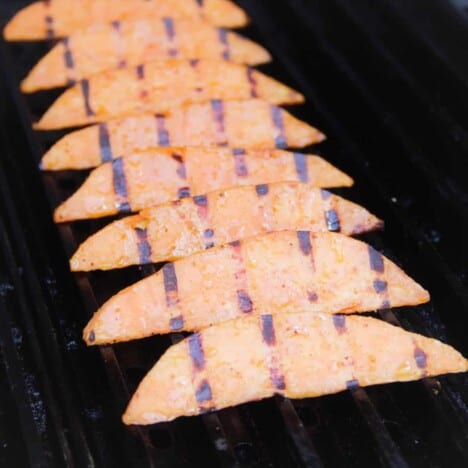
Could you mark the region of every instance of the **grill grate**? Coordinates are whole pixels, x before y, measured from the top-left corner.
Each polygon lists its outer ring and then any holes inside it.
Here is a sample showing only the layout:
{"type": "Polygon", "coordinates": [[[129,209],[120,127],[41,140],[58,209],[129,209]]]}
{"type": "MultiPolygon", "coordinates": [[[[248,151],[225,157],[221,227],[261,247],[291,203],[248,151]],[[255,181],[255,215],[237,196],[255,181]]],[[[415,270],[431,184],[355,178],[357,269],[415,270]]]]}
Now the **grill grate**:
{"type": "MultiPolygon", "coordinates": [[[[56,228],[52,225],[49,204],[53,206],[70,194],[83,180],[83,174],[68,173],[40,176],[35,166],[44,150],[62,133],[33,134],[29,121],[41,115],[56,92],[42,93],[26,99],[17,92],[17,83],[47,46],[1,44],[2,88],[6,103],[2,111],[2,164],[0,168],[0,346],[4,364],[1,369],[12,387],[4,392],[16,406],[0,416],[11,423],[12,430],[0,459],[5,466],[16,466],[11,460],[34,466],[272,466],[392,466],[467,466],[468,450],[467,376],[452,376],[401,385],[393,384],[296,402],[277,398],[147,428],[126,428],[118,421],[132,391],[161,353],[180,336],[158,337],[96,349],[84,349],[80,330],[96,307],[120,289],[154,271],[154,267],[129,268],[124,271],[70,275],[65,261],[83,239],[103,225],[105,221],[80,222],[56,228]],[[18,449],[17,438],[23,440],[27,451],[18,449]]],[[[466,250],[462,250],[463,228],[467,225],[466,158],[467,128],[463,126],[467,78],[442,52],[422,34],[414,16],[396,0],[387,0],[374,7],[358,1],[352,8],[343,0],[264,2],[245,0],[238,2],[253,16],[253,25],[246,33],[271,49],[276,61],[263,70],[300,89],[307,96],[308,104],[292,111],[325,131],[331,139],[319,148],[325,157],[354,176],[357,187],[339,193],[367,207],[386,220],[386,232],[364,238],[398,263],[432,292],[433,303],[415,308],[380,312],[382,319],[449,342],[466,355],[467,301],[466,250]]],[[[4,17],[28,2],[16,1],[2,4],[0,12],[4,17]]]]}

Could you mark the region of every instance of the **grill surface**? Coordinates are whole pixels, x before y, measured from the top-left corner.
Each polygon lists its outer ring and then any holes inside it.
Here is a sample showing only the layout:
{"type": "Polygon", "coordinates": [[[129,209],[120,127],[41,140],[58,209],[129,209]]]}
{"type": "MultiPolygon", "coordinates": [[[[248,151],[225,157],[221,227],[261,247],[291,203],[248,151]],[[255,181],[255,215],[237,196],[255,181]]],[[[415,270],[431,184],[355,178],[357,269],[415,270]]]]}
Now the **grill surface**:
{"type": "MultiPolygon", "coordinates": [[[[392,466],[456,467],[468,464],[468,376],[462,375],[361,389],[298,402],[277,398],[148,428],[126,428],[118,421],[132,391],[161,353],[181,336],[159,337],[109,347],[86,349],[81,340],[81,330],[96,307],[121,288],[152,272],[155,267],[131,268],[121,271],[72,275],[66,263],[77,244],[107,221],[80,222],[55,228],[50,211],[83,181],[84,173],[40,174],[36,166],[42,152],[60,136],[60,132],[38,134],[30,130],[30,123],[44,111],[57,92],[42,93],[26,98],[18,93],[17,84],[49,44],[1,44],[1,85],[0,246],[0,466],[232,466],[317,467],[392,466]]],[[[364,205],[386,221],[385,233],[364,237],[431,291],[433,301],[421,307],[379,312],[383,319],[449,343],[468,356],[468,286],[466,254],[468,128],[464,121],[468,104],[468,72],[463,48],[468,36],[465,2],[457,1],[458,11],[445,2],[383,0],[379,2],[328,0],[273,2],[246,0],[238,1],[251,15],[254,23],[245,33],[270,48],[276,62],[262,69],[305,93],[308,103],[292,112],[324,130],[330,140],[313,149],[356,178],[356,187],[338,193],[364,205]]],[[[0,15],[4,20],[28,1],[2,1],[0,15]]]]}

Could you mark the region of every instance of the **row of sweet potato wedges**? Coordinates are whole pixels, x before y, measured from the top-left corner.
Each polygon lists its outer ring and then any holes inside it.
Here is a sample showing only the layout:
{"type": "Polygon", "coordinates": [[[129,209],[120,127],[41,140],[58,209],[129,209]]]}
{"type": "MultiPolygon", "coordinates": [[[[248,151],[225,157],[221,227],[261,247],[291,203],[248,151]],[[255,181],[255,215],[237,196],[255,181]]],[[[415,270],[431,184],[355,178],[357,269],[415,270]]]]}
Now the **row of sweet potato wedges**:
{"type": "Polygon", "coordinates": [[[249,21],[245,12],[229,0],[43,0],[21,10],[4,29],[6,40],[40,40],[61,38],[22,81],[22,92],[69,86],[35,125],[38,131],[89,125],[66,135],[48,150],[41,162],[42,170],[93,169],[81,187],[54,211],[57,222],[135,213],[113,222],[84,241],[70,261],[72,271],[104,270],[167,261],[160,271],[126,288],[101,306],[83,332],[88,345],[112,343],[177,331],[195,332],[167,350],[139,386],[123,418],[126,424],[148,424],[201,413],[278,394],[297,399],[337,392],[354,386],[419,379],[430,375],[467,371],[467,361],[449,345],[405,331],[371,317],[355,317],[347,314],[428,302],[429,294],[398,267],[364,242],[348,237],[383,228],[383,222],[363,208],[324,189],[351,186],[354,180],[320,157],[284,149],[305,147],[323,140],[324,134],[277,106],[304,102],[302,94],[250,67],[270,61],[270,54],[261,46],[222,27],[242,27],[249,21]]]}

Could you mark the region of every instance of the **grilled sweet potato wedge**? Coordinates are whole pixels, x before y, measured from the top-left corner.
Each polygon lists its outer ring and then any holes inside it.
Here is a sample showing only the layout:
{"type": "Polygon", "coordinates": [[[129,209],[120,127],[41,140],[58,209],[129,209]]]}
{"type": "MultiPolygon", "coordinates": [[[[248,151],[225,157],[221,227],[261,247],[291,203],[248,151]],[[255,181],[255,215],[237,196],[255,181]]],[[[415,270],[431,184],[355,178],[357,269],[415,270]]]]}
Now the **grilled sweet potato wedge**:
{"type": "Polygon", "coordinates": [[[247,100],[243,101],[214,101],[207,103],[190,105],[174,109],[166,116],[149,114],[113,120],[72,132],[61,139],[43,156],[41,167],[47,170],[84,169],[97,166],[102,163],[133,152],[161,146],[228,146],[238,148],[300,148],[322,141],[325,137],[318,130],[304,122],[297,119],[282,109],[259,100],[247,100]]]}
{"type": "Polygon", "coordinates": [[[248,65],[256,65],[270,61],[271,57],[263,47],[235,33],[213,27],[207,23],[183,18],[164,17],[158,20],[143,19],[95,25],[87,29],[79,31],[55,45],[37,64],[21,84],[21,90],[28,93],[44,89],[65,86],[105,70],[136,66],[150,61],[176,57],[190,59],[220,59],[248,65]]]}
{"type": "Polygon", "coordinates": [[[70,261],[72,271],[107,270],[133,265],[175,260],[214,246],[272,231],[293,230],[307,230],[315,232],[338,231],[348,236],[379,229],[384,225],[381,221],[362,207],[330,193],[303,183],[279,182],[279,183],[237,187],[180,200],[175,204],[171,202],[147,209],[134,216],[115,221],[86,240],[79,248],[70,261]],[[142,235],[146,240],[145,249],[140,250],[142,235]]]}
{"type": "MultiPolygon", "coordinates": [[[[258,98],[273,104],[296,104],[304,101],[303,96],[285,85],[257,71],[242,65],[220,60],[204,60],[169,59],[155,61],[124,69],[104,71],[81,81],[64,92],[51,106],[35,126],[36,129],[44,130],[70,127],[105,121],[113,118],[148,112],[167,114],[175,106],[204,102],[214,99],[243,99],[258,98]]],[[[213,109],[221,126],[222,118],[222,107],[213,109]]]]}
{"type": "MultiPolygon", "coordinates": [[[[429,294],[395,265],[371,247],[364,243],[337,233],[312,234],[306,231],[282,231],[254,237],[211,249],[167,264],[157,273],[125,289],[113,297],[99,309],[84,330],[84,339],[89,344],[102,344],[135,339],[178,330],[194,331],[221,322],[249,314],[294,312],[298,306],[312,312],[335,313],[347,313],[367,311],[383,308],[420,304],[429,300],[429,294]]],[[[140,252],[149,249],[144,231],[140,233],[140,252]]]]}
{"type": "Polygon", "coordinates": [[[468,361],[453,348],[436,340],[412,333],[374,318],[333,316],[301,311],[294,314],[249,316],[214,326],[197,333],[170,347],[141,382],[123,417],[125,424],[152,424],[266,398],[278,394],[291,398],[304,398],[336,393],[344,390],[377,384],[417,380],[427,376],[468,371],[468,361]]]}
{"type": "Polygon", "coordinates": [[[167,16],[203,19],[217,26],[226,27],[242,27],[248,23],[248,19],[244,11],[229,0],[84,0],[44,0],[33,3],[19,11],[9,22],[4,29],[4,36],[7,41],[25,41],[53,39],[68,36],[75,31],[89,26],[95,23],[106,23],[119,20],[141,18],[161,18],[167,16]]]}
{"type": "Polygon", "coordinates": [[[158,148],[116,159],[93,170],[82,186],[68,199],[57,208],[54,216],[56,222],[60,222],[99,217],[134,211],[190,196],[202,195],[211,191],[224,189],[233,186],[263,184],[280,181],[298,181],[307,182],[313,186],[326,188],[352,185],[352,179],[319,157],[277,150],[245,150],[222,148],[158,148]]]}

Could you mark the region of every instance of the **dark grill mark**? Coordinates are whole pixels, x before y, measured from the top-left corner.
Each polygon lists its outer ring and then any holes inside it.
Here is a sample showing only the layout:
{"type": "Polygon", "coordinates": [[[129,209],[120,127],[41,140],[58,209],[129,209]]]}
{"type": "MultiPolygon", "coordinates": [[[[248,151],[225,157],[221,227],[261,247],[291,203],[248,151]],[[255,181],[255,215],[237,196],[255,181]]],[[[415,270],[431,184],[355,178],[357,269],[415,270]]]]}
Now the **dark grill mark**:
{"type": "Polygon", "coordinates": [[[239,248],[241,244],[240,240],[235,240],[237,241],[230,242],[229,245],[235,249],[239,248]]]}
{"type": "MultiPolygon", "coordinates": [[[[48,15],[45,16],[46,30],[46,36],[48,40],[52,40],[55,38],[54,25],[54,20],[52,16],[48,15]]],[[[50,3],[46,3],[47,6],[50,3]]]]}
{"type": "Polygon", "coordinates": [[[178,54],[177,50],[173,43],[175,38],[175,29],[173,19],[170,17],[167,17],[163,18],[163,23],[165,28],[166,34],[166,36],[171,45],[168,50],[168,55],[171,57],[176,57],[178,54]]]}
{"type": "Polygon", "coordinates": [[[108,162],[113,160],[113,156],[111,147],[110,138],[107,125],[106,123],[99,123],[99,143],[101,160],[103,163],[108,162]]]}
{"type": "Polygon", "coordinates": [[[346,323],[346,317],[343,315],[333,315],[333,323],[335,327],[335,328],[339,334],[343,334],[343,333],[347,332],[346,323]]]}
{"type": "Polygon", "coordinates": [[[190,59],[189,62],[190,66],[194,68],[196,68],[199,62],[199,59],[190,59]]]}
{"type": "Polygon", "coordinates": [[[427,365],[427,356],[425,352],[421,349],[417,347],[415,347],[414,352],[414,357],[417,367],[421,369],[426,369],[427,365]]]}
{"type": "Polygon", "coordinates": [[[89,117],[94,116],[96,115],[92,108],[90,104],[90,89],[89,82],[86,78],[80,82],[81,84],[82,93],[84,102],[85,111],[87,116],[89,117]]]}
{"type": "Polygon", "coordinates": [[[156,117],[157,129],[158,141],[158,145],[161,146],[168,146],[170,145],[170,141],[169,134],[166,128],[165,127],[165,117],[162,115],[158,114],[154,117],[156,117]]]}
{"type": "Polygon", "coordinates": [[[171,318],[170,323],[170,329],[173,331],[177,331],[183,329],[184,325],[184,320],[182,316],[178,316],[178,317],[171,318]]]}
{"type": "Polygon", "coordinates": [[[228,40],[228,34],[226,30],[221,28],[222,29],[218,29],[218,34],[220,43],[224,46],[224,48],[222,52],[222,58],[227,61],[230,60],[230,52],[228,40]]]}
{"type": "Polygon", "coordinates": [[[244,290],[238,290],[237,293],[238,305],[240,310],[244,313],[251,313],[253,309],[253,303],[250,297],[246,291],[244,290]]]}
{"type": "Polygon", "coordinates": [[[184,161],[181,155],[174,153],[173,152],[172,157],[178,164],[178,166],[176,170],[177,175],[182,179],[186,180],[186,169],[184,161]]]}
{"type": "Polygon", "coordinates": [[[368,245],[368,251],[370,263],[370,268],[374,271],[380,273],[384,273],[384,260],[382,255],[372,247],[368,245]]]}
{"type": "MultiPolygon", "coordinates": [[[[68,38],[64,38],[62,42],[64,47],[64,59],[67,70],[72,71],[73,71],[74,67],[74,61],[72,52],[70,46],[69,42],[69,38],[67,37],[68,38]]],[[[74,79],[69,77],[68,79],[68,83],[70,84],[74,84],[75,80],[74,79]]]]}
{"type": "Polygon", "coordinates": [[[211,103],[212,110],[216,127],[216,131],[218,138],[218,144],[226,144],[227,138],[226,140],[225,132],[224,113],[223,102],[220,100],[212,100],[211,103]]]}
{"type": "Polygon", "coordinates": [[[310,239],[310,235],[309,231],[299,231],[298,230],[297,235],[299,242],[299,246],[301,251],[304,255],[308,256],[310,255],[312,251],[312,247],[310,239]]]}
{"type": "Polygon", "coordinates": [[[136,227],[135,230],[137,237],[138,241],[138,245],[139,259],[140,264],[146,264],[151,263],[151,258],[152,252],[151,247],[148,240],[148,234],[146,228],[142,228],[136,227]]]}
{"type": "Polygon", "coordinates": [[[199,5],[199,6],[201,9],[204,5],[204,0],[196,0],[198,5],[199,5]]]}
{"type": "Polygon", "coordinates": [[[257,82],[254,74],[255,72],[252,68],[248,67],[247,70],[247,78],[250,88],[250,94],[251,98],[258,98],[257,87],[257,82]]]}
{"type": "Polygon", "coordinates": [[[276,367],[274,367],[270,369],[270,379],[274,387],[278,390],[285,390],[286,388],[284,377],[279,371],[276,367]]]}
{"type": "Polygon", "coordinates": [[[300,182],[308,182],[309,180],[308,170],[306,157],[304,154],[295,152],[294,155],[294,159],[297,177],[300,182]]]}
{"type": "Polygon", "coordinates": [[[178,191],[178,199],[187,198],[191,196],[190,192],[190,188],[188,187],[181,187],[178,191]]]}
{"type": "Polygon", "coordinates": [[[162,269],[163,275],[165,294],[166,292],[166,306],[171,307],[178,303],[178,285],[175,267],[173,263],[167,263],[162,269]]]}
{"type": "Polygon", "coordinates": [[[209,383],[205,378],[200,384],[196,391],[196,399],[199,404],[209,401],[211,401],[212,397],[212,393],[211,388],[209,383]]]}
{"type": "Polygon", "coordinates": [[[269,190],[269,188],[267,184],[260,184],[255,186],[256,192],[258,196],[264,196],[268,194],[269,190]]]}
{"type": "Polygon", "coordinates": [[[123,49],[121,39],[121,24],[119,20],[111,22],[111,25],[116,34],[118,42],[117,45],[117,51],[118,53],[121,57],[118,64],[118,68],[120,69],[125,68],[127,64],[125,58],[121,56],[123,56],[123,49]]]}
{"type": "Polygon", "coordinates": [[[208,204],[207,196],[205,195],[199,195],[193,197],[194,202],[197,206],[206,207],[208,204]]]}
{"type": "Polygon", "coordinates": [[[326,190],[321,189],[321,199],[325,201],[330,199],[332,195],[332,193],[326,190]]]}
{"type": "Polygon", "coordinates": [[[235,168],[235,172],[238,177],[246,177],[248,174],[248,170],[245,157],[245,153],[246,153],[244,149],[238,149],[234,148],[232,151],[233,153],[235,168]]]}
{"type": "Polygon", "coordinates": [[[331,210],[326,210],[325,215],[328,230],[332,232],[338,232],[341,230],[340,221],[337,213],[335,209],[329,209],[331,210]]]}
{"type": "Polygon", "coordinates": [[[276,345],[276,339],[272,315],[261,315],[261,327],[263,340],[268,346],[272,346],[276,345]]]}
{"type": "Polygon", "coordinates": [[[95,334],[94,330],[91,330],[88,337],[88,341],[91,343],[95,341],[95,334]]]}
{"type": "Polygon", "coordinates": [[[379,279],[375,279],[373,283],[373,286],[376,293],[381,294],[387,291],[387,282],[379,279]]]}
{"type": "Polygon", "coordinates": [[[214,231],[211,229],[206,229],[204,232],[204,237],[210,239],[208,238],[212,238],[214,235],[214,231]]]}
{"type": "Polygon", "coordinates": [[[318,301],[318,297],[317,293],[312,292],[308,292],[308,298],[309,302],[313,303],[318,301]]]}
{"type": "Polygon", "coordinates": [[[190,356],[195,369],[198,372],[204,369],[205,365],[205,358],[201,340],[201,336],[198,332],[193,334],[188,338],[189,350],[190,356]]]}
{"type": "Polygon", "coordinates": [[[124,162],[122,158],[119,158],[112,160],[113,179],[113,183],[114,191],[117,197],[117,201],[118,207],[119,212],[130,212],[131,210],[130,205],[128,199],[128,193],[126,179],[124,169],[124,162]]]}
{"type": "Polygon", "coordinates": [[[287,143],[285,135],[284,122],[283,123],[282,111],[279,107],[275,106],[271,106],[271,111],[272,119],[275,129],[278,133],[275,139],[275,147],[280,148],[287,148],[287,143]]]}
{"type": "Polygon", "coordinates": [[[141,64],[136,67],[136,71],[137,77],[139,80],[143,80],[145,77],[145,71],[144,64],[141,64]]]}
{"type": "Polygon", "coordinates": [[[358,380],[354,379],[346,382],[346,386],[348,390],[353,391],[357,390],[360,386],[358,380]]]}

